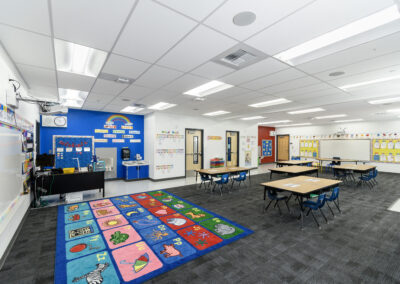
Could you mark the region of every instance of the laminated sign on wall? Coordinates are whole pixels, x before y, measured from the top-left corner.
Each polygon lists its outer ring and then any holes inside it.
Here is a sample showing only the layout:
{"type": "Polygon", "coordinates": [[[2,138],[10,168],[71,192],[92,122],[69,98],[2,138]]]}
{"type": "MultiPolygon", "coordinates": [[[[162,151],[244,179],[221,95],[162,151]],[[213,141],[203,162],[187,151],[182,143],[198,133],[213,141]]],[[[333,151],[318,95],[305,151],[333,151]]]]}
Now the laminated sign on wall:
{"type": "Polygon", "coordinates": [[[318,158],[319,156],[319,140],[300,140],[300,155],[301,157],[312,158],[318,158]]]}
{"type": "Polygon", "coordinates": [[[372,145],[373,149],[372,148],[373,156],[373,161],[379,162],[392,163],[400,163],[400,140],[394,139],[375,139],[372,141],[372,145]]]}

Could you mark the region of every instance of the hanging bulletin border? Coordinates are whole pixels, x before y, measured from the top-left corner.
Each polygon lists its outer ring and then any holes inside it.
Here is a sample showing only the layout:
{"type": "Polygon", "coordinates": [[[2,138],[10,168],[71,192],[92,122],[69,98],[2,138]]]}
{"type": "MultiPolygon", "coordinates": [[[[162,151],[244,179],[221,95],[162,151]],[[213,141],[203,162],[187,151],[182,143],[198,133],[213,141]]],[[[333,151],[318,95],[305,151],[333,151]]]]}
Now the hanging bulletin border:
{"type": "Polygon", "coordinates": [[[400,163],[400,139],[373,139],[372,142],[372,161],[376,162],[391,163],[400,163]]]}
{"type": "Polygon", "coordinates": [[[319,144],[320,146],[319,140],[300,140],[300,157],[311,158],[319,158],[319,144]]]}

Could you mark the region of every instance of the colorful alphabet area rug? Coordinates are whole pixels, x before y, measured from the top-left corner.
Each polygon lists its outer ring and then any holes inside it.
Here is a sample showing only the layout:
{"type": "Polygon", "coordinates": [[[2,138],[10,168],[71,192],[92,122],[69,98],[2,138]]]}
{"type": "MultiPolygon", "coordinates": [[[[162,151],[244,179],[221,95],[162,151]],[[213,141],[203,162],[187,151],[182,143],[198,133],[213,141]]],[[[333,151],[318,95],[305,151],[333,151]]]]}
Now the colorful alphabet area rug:
{"type": "Polygon", "coordinates": [[[55,283],[97,284],[104,283],[140,283],[167,271],[252,233],[252,231],[166,191],[149,192],[60,206],[58,211],[57,241],[55,275],[55,283]]]}

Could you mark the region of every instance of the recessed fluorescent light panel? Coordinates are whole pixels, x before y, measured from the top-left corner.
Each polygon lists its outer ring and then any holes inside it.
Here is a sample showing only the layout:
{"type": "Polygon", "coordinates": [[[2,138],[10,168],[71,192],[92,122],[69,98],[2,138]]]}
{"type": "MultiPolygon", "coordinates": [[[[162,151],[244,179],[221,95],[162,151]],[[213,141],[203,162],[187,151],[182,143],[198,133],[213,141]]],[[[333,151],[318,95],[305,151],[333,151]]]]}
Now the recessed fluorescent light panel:
{"type": "Polygon", "coordinates": [[[366,81],[352,84],[350,84],[339,87],[340,89],[345,90],[349,89],[363,86],[368,85],[390,81],[400,79],[400,75],[396,76],[393,76],[381,78],[373,80],[366,81]]]}
{"type": "Polygon", "coordinates": [[[144,109],[145,108],[133,106],[128,106],[124,108],[120,111],[122,112],[127,113],[136,113],[144,109]]]}
{"type": "Polygon", "coordinates": [[[318,112],[325,111],[325,109],[321,108],[310,108],[312,109],[307,109],[295,111],[288,112],[288,114],[292,114],[290,115],[296,114],[300,114],[309,113],[318,112]]]}
{"type": "Polygon", "coordinates": [[[198,97],[202,97],[216,93],[224,90],[233,87],[233,85],[227,84],[224,83],[219,81],[214,80],[207,83],[183,93],[183,94],[198,97]]]}
{"type": "Polygon", "coordinates": [[[105,61],[107,56],[106,52],[69,42],[57,39],[54,39],[54,43],[56,60],[56,66],[58,71],[67,72],[82,75],[93,77],[97,77],[105,61]]]}
{"type": "Polygon", "coordinates": [[[74,108],[81,108],[84,103],[85,100],[88,95],[88,92],[81,91],[79,90],[67,89],[59,88],[59,93],[60,103],[64,106],[74,108]]]}
{"type": "Polygon", "coordinates": [[[256,120],[266,118],[262,116],[251,116],[253,117],[249,117],[241,118],[241,120],[256,120]]]}
{"type": "Polygon", "coordinates": [[[388,113],[400,113],[400,109],[391,109],[389,110],[385,111],[388,113]]]}
{"type": "Polygon", "coordinates": [[[347,120],[338,120],[334,122],[339,123],[354,122],[363,121],[363,119],[351,119],[347,120]]]}
{"type": "Polygon", "coordinates": [[[292,101],[282,98],[278,99],[272,100],[249,105],[251,107],[253,107],[258,108],[271,106],[276,105],[288,103],[289,103],[292,101]]]}
{"type": "Polygon", "coordinates": [[[346,117],[348,115],[344,114],[339,114],[335,115],[321,116],[320,116],[313,118],[315,119],[319,119],[317,120],[321,119],[325,119],[334,118],[346,117]]]}
{"type": "Polygon", "coordinates": [[[160,102],[158,103],[148,107],[149,109],[156,110],[165,110],[173,107],[177,105],[175,104],[173,104],[164,102],[160,102]]]}
{"type": "Polygon", "coordinates": [[[304,126],[313,125],[310,123],[299,123],[297,124],[283,125],[276,126],[279,127],[285,127],[300,126],[304,126]]]}
{"type": "Polygon", "coordinates": [[[390,98],[375,100],[368,101],[369,104],[385,104],[389,103],[400,102],[400,97],[393,97],[395,98],[390,98]]]}
{"type": "Polygon", "coordinates": [[[294,59],[320,49],[341,41],[376,28],[396,20],[400,18],[400,13],[396,4],[371,15],[358,20],[332,31],[310,40],[276,55],[274,57],[283,61],[291,65],[294,65],[294,59]]]}
{"type": "Polygon", "coordinates": [[[217,116],[227,114],[231,112],[221,110],[219,111],[211,112],[203,114],[205,116],[217,116]]]}
{"type": "Polygon", "coordinates": [[[257,123],[260,125],[271,125],[283,123],[289,123],[293,121],[290,120],[282,120],[278,121],[273,121],[265,122],[257,123]]]}

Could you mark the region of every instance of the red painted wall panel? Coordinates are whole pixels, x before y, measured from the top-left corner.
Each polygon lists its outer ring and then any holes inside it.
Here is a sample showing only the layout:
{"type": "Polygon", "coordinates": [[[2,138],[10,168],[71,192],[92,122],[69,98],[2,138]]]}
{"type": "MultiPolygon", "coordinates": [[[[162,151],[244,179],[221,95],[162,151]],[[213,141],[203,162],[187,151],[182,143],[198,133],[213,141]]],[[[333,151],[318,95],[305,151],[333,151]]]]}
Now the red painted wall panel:
{"type": "Polygon", "coordinates": [[[270,136],[270,131],[275,131],[275,127],[258,126],[258,146],[262,147],[261,146],[262,144],[262,140],[266,140],[268,139],[272,140],[272,156],[270,157],[266,157],[261,160],[261,164],[270,163],[275,162],[275,136],[270,136]]]}

